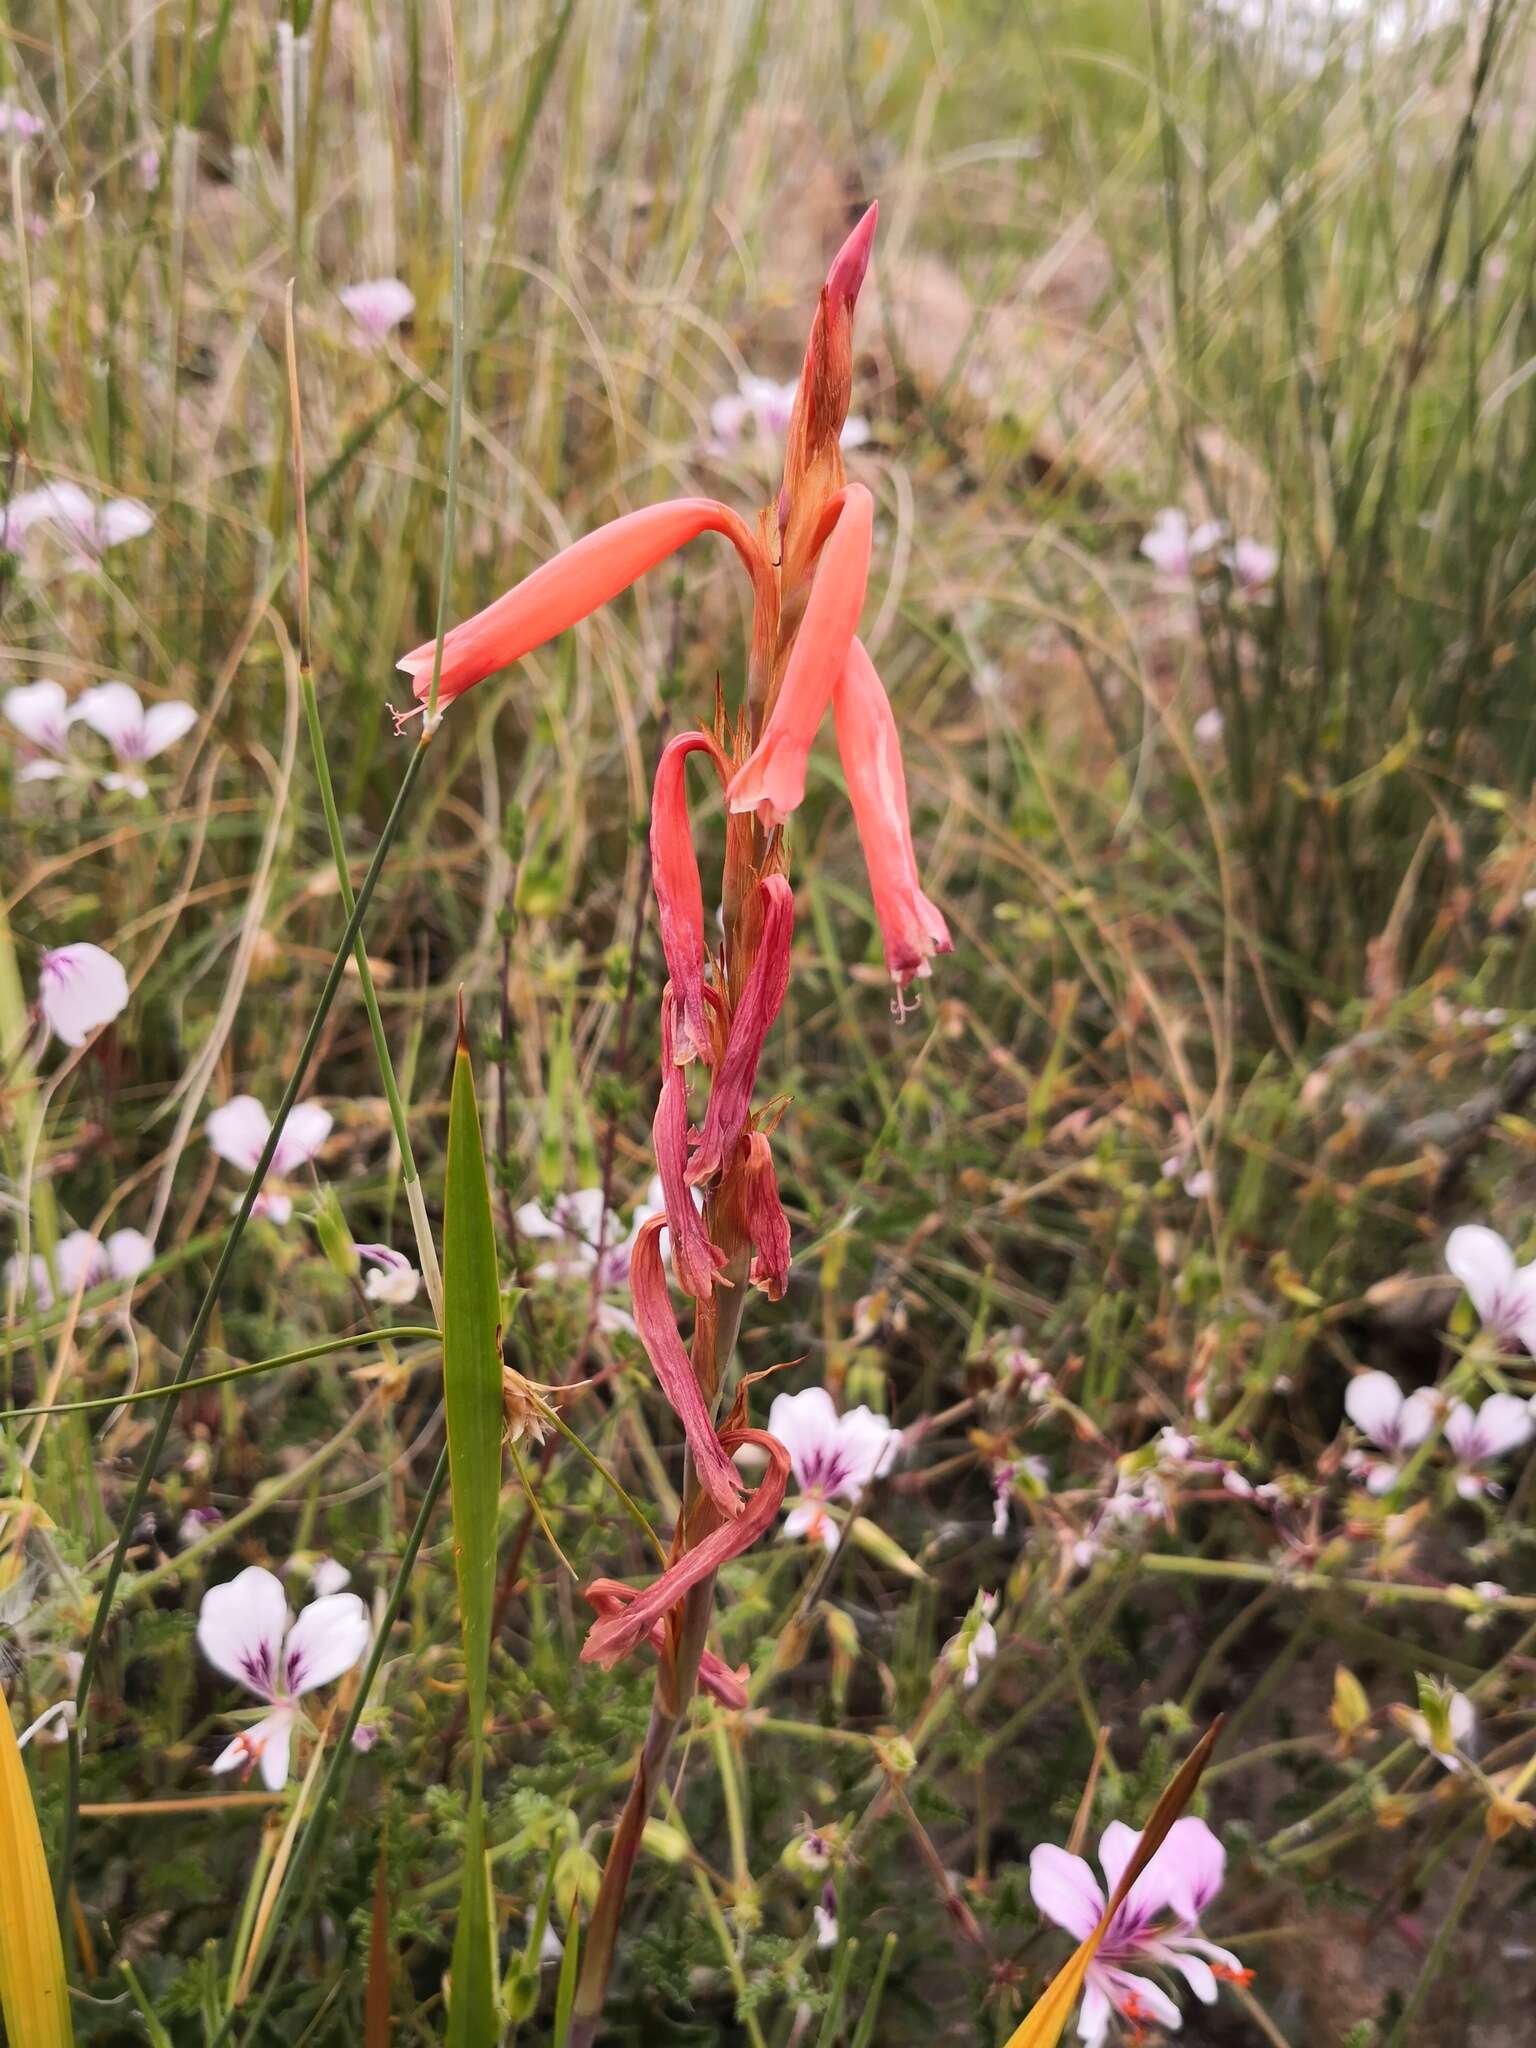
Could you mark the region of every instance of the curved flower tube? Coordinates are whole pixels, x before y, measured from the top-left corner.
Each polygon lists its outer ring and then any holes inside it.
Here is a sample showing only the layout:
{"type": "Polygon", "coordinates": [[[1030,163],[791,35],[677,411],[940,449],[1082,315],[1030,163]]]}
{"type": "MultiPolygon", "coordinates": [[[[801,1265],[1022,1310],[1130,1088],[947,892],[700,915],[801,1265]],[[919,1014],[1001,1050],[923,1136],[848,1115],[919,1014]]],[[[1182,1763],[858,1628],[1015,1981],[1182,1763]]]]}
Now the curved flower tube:
{"type": "Polygon", "coordinates": [[[865,860],[888,969],[900,992],[917,976],[929,976],[931,955],[952,951],[952,941],[943,916],[921,889],[911,834],[906,785],[899,738],[886,691],[861,641],[855,636],[836,686],[834,706],[839,751],[865,860]]]}
{"type": "MultiPolygon", "coordinates": [[[[748,1705],[747,1666],[743,1665],[734,1670],[706,1647],[701,1654],[697,1680],[699,1689],[727,1708],[741,1710],[748,1705]]],[[[620,1614],[639,1597],[638,1590],[620,1581],[600,1578],[584,1589],[584,1597],[602,1620],[620,1614]]],[[[647,1639],[659,1653],[667,1646],[667,1630],[664,1618],[657,1618],[650,1626],[647,1639]]]]}
{"type": "Polygon", "coordinates": [[[762,910],[761,936],[757,954],[731,1021],[727,1044],[717,1069],[695,1156],[686,1176],[691,1185],[698,1185],[722,1172],[744,1132],[763,1044],[787,993],[794,914],[793,892],[783,875],[769,875],[759,885],[762,910]]]}
{"type": "Polygon", "coordinates": [[[743,1481],[723,1450],[680,1336],[668,1293],[658,1240],[668,1219],[654,1216],[643,1225],[630,1251],[630,1285],[636,1325],[658,1381],[682,1424],[700,1482],[717,1509],[729,1519],[741,1515],[743,1481]]]}
{"type": "Polygon", "coordinates": [[[853,483],[843,490],[840,508],[817,563],[803,620],[793,642],[785,671],[757,745],[730,782],[726,797],[733,812],[754,811],[764,825],[782,825],[803,800],[808,755],[846,660],[864,602],[872,544],[873,501],[866,487],[853,483]]]}
{"type": "Polygon", "coordinates": [[[639,1644],[691,1588],[747,1549],[773,1525],[783,1500],[790,1469],[789,1453],[775,1437],[762,1429],[729,1427],[717,1440],[725,1453],[753,1444],[767,1454],[770,1465],[737,1519],[720,1525],[675,1560],[659,1578],[638,1592],[623,1611],[609,1614],[595,1622],[582,1647],[580,1660],[610,1668],[639,1644]]]}
{"type": "Polygon", "coordinates": [[[692,841],[686,783],[686,765],[689,754],[701,751],[709,755],[725,783],[729,767],[716,741],[701,731],[691,731],[675,736],[664,749],[655,775],[649,844],[662,947],[681,1013],[674,1057],[683,1061],[696,1056],[708,1065],[714,1061],[713,1034],[707,1009],[703,975],[706,955],[704,909],[697,857],[692,841]]]}
{"type": "Polygon", "coordinates": [[[688,1117],[685,1072],[675,1056],[675,1031],[678,1003],[671,983],[663,993],[662,1020],[662,1086],[651,1132],[670,1235],[674,1271],[681,1287],[696,1299],[710,1296],[719,1270],[727,1264],[726,1254],[712,1242],[687,1184],[688,1117]]]}
{"type": "MultiPolygon", "coordinates": [[[[549,641],[614,598],[673,552],[706,531],[716,531],[732,541],[756,586],[772,573],[742,517],[718,500],[686,497],[626,514],[576,541],[479,613],[445,634],[438,701],[443,704],[549,641]]],[[[436,643],[431,639],[402,657],[396,666],[413,676],[413,694],[424,705],[429,698],[436,643]]]]}

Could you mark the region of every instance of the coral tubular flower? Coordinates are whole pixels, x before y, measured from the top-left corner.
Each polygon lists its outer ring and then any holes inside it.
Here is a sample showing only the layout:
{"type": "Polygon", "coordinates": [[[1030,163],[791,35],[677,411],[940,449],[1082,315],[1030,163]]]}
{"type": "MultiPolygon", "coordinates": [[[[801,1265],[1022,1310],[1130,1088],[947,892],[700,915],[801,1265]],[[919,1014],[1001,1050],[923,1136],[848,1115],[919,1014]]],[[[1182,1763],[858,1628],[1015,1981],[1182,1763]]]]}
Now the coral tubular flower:
{"type": "Polygon", "coordinates": [[[808,755],[845,663],[864,602],[872,543],[873,500],[864,485],[847,485],[829,535],[822,546],[803,619],[794,640],[781,683],[756,748],[732,779],[727,795],[732,812],[754,811],[765,825],[783,824],[803,800],[808,755]]]}
{"type": "Polygon", "coordinates": [[[791,1259],[790,1229],[779,1197],[776,1173],[769,1139],[761,1132],[748,1133],[747,1154],[743,1171],[744,1206],[747,1232],[754,1249],[749,1278],[752,1285],[762,1289],[773,1302],[783,1298],[791,1259]]]}
{"type": "MultiPolygon", "coordinates": [[[[706,1647],[701,1656],[697,1681],[700,1690],[723,1706],[735,1710],[744,1709],[750,1701],[746,1683],[748,1672],[746,1665],[733,1669],[706,1647]]],[[[584,1596],[600,1618],[608,1618],[621,1613],[638,1598],[638,1590],[618,1581],[601,1578],[584,1589],[584,1596]]],[[[651,1625],[648,1634],[650,1643],[659,1653],[667,1647],[667,1628],[665,1620],[659,1616],[651,1625]]]]}
{"type": "Polygon", "coordinates": [[[759,949],[732,1018],[726,1047],[718,1066],[696,1154],[686,1176],[695,1186],[721,1173],[732,1156],[746,1126],[762,1046],[787,993],[794,910],[792,888],[782,875],[769,875],[761,881],[762,922],[759,949]]]}
{"type": "Polygon", "coordinates": [[[631,1252],[630,1283],[636,1326],[661,1387],[682,1424],[700,1481],[720,1513],[732,1518],[741,1515],[742,1480],[722,1448],[679,1334],[668,1291],[658,1243],[664,1220],[654,1217],[640,1230],[631,1252]]]}
{"type": "Polygon", "coordinates": [[[680,1556],[651,1585],[638,1591],[627,1607],[595,1622],[583,1646],[580,1659],[609,1668],[632,1651],[692,1588],[749,1547],[772,1526],[782,1503],[790,1469],[788,1452],[775,1436],[754,1428],[726,1429],[718,1441],[727,1453],[751,1444],[767,1454],[769,1467],[737,1519],[718,1526],[680,1556]]]}
{"type": "Polygon", "coordinates": [[[898,734],[884,687],[862,643],[855,637],[836,687],[834,703],[838,745],[865,860],[888,969],[898,988],[897,1011],[902,1009],[900,994],[915,976],[929,976],[931,955],[952,950],[952,942],[943,916],[921,889],[911,835],[905,778],[898,734]]]}
{"type": "MultiPolygon", "coordinates": [[[[616,597],[666,557],[707,530],[721,533],[734,544],[756,583],[768,573],[762,552],[740,516],[722,503],[706,498],[685,498],[632,512],[604,525],[571,545],[475,616],[452,629],[444,639],[439,701],[446,702],[536,649],[616,597]]],[[[436,641],[428,641],[401,658],[397,666],[412,676],[414,695],[424,704],[430,695],[436,641]]]]}
{"type": "Polygon", "coordinates": [[[670,983],[663,997],[662,1026],[662,1085],[651,1134],[661,1182],[674,1271],[680,1286],[697,1299],[711,1294],[718,1271],[727,1263],[725,1254],[711,1240],[687,1183],[688,1118],[686,1073],[675,1056],[675,1031],[678,1003],[670,983]]]}
{"type": "Polygon", "coordinates": [[[652,873],[663,951],[682,1014],[674,1056],[683,1061],[696,1056],[707,1064],[713,1061],[713,1041],[704,988],[705,944],[704,906],[697,859],[691,834],[686,783],[686,763],[691,752],[707,752],[725,781],[728,769],[717,743],[703,732],[689,731],[674,737],[663,751],[654,782],[650,842],[652,873]]]}

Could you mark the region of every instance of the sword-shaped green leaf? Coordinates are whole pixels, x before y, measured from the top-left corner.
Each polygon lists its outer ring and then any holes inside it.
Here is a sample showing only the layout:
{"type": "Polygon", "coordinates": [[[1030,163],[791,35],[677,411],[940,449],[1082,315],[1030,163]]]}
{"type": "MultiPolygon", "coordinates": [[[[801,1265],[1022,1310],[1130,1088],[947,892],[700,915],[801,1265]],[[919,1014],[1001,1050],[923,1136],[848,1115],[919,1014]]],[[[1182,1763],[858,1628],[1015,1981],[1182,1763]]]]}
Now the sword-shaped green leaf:
{"type": "Polygon", "coordinates": [[[454,1947],[448,2048],[485,2048],[497,2038],[490,1894],[484,1848],[482,1785],[503,1434],[498,1282],[494,1230],[474,1083],[461,1010],[459,1040],[451,1093],[444,1217],[444,1379],[454,1543],[471,1749],[469,1821],[464,1847],[461,1902],[454,1947]]]}

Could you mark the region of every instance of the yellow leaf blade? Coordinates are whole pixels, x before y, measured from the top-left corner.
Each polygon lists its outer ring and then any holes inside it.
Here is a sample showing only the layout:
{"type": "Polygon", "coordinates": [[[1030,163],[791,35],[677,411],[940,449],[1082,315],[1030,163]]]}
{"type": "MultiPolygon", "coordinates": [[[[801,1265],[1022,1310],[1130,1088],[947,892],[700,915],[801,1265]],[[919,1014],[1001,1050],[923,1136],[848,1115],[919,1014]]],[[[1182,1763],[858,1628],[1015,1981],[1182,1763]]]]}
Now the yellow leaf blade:
{"type": "Polygon", "coordinates": [[[7,1704],[0,1697],[0,1865],[7,1877],[0,1889],[0,2006],[10,2041],[31,2048],[72,2048],[73,2036],[61,1944],[48,1869],[26,1773],[7,1704]]]}

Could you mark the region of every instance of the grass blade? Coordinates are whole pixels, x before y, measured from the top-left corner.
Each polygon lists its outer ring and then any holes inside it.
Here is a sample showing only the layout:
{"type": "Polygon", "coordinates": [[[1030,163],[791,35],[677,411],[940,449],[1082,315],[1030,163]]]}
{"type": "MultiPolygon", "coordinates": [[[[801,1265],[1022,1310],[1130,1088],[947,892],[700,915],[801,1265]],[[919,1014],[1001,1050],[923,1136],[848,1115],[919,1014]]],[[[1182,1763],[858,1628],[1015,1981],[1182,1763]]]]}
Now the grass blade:
{"type": "Polygon", "coordinates": [[[453,1954],[453,1989],[448,2036],[450,2048],[481,2048],[496,2037],[489,1886],[484,1851],[482,1783],[503,1434],[498,1289],[495,1238],[474,1084],[461,1003],[458,1046],[451,1093],[444,1214],[444,1383],[455,1555],[471,1744],[471,1781],[460,1907],[453,1954]]]}
{"type": "Polygon", "coordinates": [[[68,2048],[73,2041],[62,1947],[49,1875],[29,1785],[7,1703],[0,1701],[0,1867],[6,1875],[0,1890],[0,2004],[9,2041],[27,2048],[68,2048]]]}

